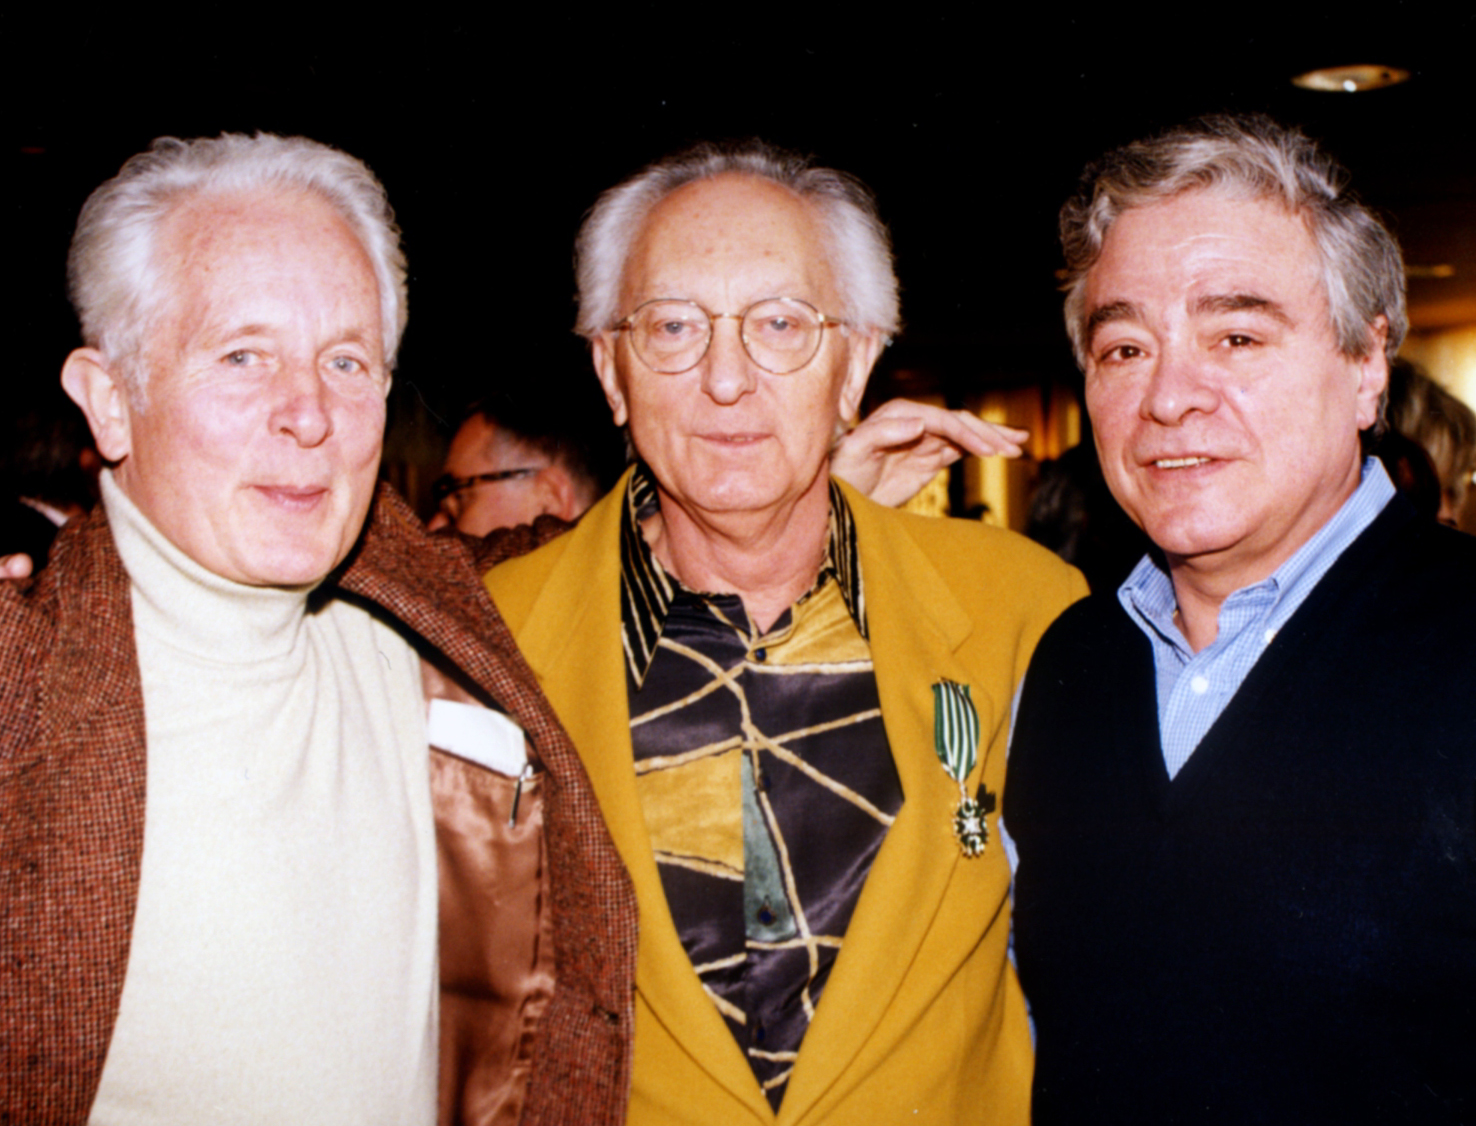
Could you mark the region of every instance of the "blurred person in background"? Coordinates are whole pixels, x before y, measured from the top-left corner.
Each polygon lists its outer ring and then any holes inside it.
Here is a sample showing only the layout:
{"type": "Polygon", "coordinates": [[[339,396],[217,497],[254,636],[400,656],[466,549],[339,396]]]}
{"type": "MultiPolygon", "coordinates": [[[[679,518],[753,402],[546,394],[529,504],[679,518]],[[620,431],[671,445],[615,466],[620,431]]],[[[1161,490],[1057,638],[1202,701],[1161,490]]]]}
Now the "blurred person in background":
{"type": "MultiPolygon", "coordinates": [[[[483,536],[496,529],[531,523],[540,515],[551,515],[571,523],[612,486],[625,467],[624,440],[595,395],[590,409],[569,394],[499,391],[470,405],[462,415],[434,490],[439,507],[427,525],[433,531],[450,526],[467,535],[483,536]]],[[[591,390],[581,381],[580,391],[591,390]]]]}
{"type": "Polygon", "coordinates": [[[1471,408],[1432,379],[1416,365],[1407,361],[1397,360],[1392,364],[1386,420],[1390,428],[1419,444],[1428,454],[1440,483],[1440,502],[1436,519],[1451,526],[1457,526],[1467,500],[1476,468],[1476,415],[1471,408]]]}
{"type": "Polygon", "coordinates": [[[8,420],[7,433],[0,442],[0,497],[5,497],[3,518],[0,522],[0,557],[19,552],[43,563],[58,530],[69,520],[90,511],[97,498],[97,475],[102,467],[89,436],[85,420],[70,402],[63,401],[19,410],[8,420]]]}

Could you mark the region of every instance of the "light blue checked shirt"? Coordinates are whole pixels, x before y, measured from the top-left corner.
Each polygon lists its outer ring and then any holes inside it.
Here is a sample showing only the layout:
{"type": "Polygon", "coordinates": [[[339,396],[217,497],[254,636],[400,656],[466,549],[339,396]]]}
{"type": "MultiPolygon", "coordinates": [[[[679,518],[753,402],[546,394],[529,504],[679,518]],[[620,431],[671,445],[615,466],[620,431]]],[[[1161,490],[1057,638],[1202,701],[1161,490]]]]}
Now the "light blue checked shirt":
{"type": "Polygon", "coordinates": [[[1217,640],[1195,655],[1174,620],[1176,601],[1170,575],[1146,555],[1117,592],[1121,605],[1153,644],[1161,743],[1168,775],[1174,778],[1236,693],[1259,657],[1344,551],[1368,527],[1396,492],[1380,462],[1374,457],[1364,461],[1360,486],[1329,521],[1268,579],[1233,592],[1219,608],[1217,640]]]}

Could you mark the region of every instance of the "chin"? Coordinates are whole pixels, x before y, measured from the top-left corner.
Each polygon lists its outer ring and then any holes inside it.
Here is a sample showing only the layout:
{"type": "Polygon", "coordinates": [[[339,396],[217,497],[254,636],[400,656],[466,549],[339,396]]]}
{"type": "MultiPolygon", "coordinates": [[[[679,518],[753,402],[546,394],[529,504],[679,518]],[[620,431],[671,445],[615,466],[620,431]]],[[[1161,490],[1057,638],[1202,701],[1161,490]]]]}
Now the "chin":
{"type": "Polygon", "coordinates": [[[734,512],[763,510],[783,503],[787,494],[782,488],[728,479],[692,498],[704,509],[716,512],[723,511],[734,512]]]}
{"type": "Polygon", "coordinates": [[[297,587],[313,585],[321,581],[338,566],[347,553],[323,549],[287,548],[274,552],[259,554],[243,561],[240,569],[246,583],[259,586],[297,587]]]}
{"type": "Polygon", "coordinates": [[[1167,555],[1180,558],[1189,558],[1209,555],[1226,550],[1234,545],[1240,537],[1237,530],[1218,525],[1205,526],[1183,521],[1159,523],[1149,521],[1142,525],[1151,540],[1167,555]]]}

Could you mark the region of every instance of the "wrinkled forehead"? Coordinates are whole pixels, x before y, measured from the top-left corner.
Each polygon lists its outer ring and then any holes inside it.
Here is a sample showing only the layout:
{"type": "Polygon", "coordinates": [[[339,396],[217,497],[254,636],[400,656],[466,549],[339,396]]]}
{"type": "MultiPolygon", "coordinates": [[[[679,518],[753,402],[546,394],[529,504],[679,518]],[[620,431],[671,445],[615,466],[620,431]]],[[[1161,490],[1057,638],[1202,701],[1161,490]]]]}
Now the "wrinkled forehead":
{"type": "Polygon", "coordinates": [[[1106,256],[1129,249],[1141,266],[1152,269],[1162,264],[1155,255],[1209,248],[1233,248],[1234,254],[1251,264],[1273,263],[1278,267],[1321,276],[1327,265],[1308,214],[1275,195],[1225,185],[1185,190],[1125,208],[1106,229],[1101,249],[1090,270],[1096,270],[1106,256]]]}
{"type": "Polygon", "coordinates": [[[788,188],[762,178],[739,173],[729,173],[685,185],[668,195],[652,209],[633,243],[622,274],[622,296],[630,303],[663,296],[747,302],[773,296],[798,296],[810,301],[833,299],[835,289],[824,217],[816,205],[788,188]]]}
{"type": "Polygon", "coordinates": [[[377,302],[379,285],[371,255],[359,233],[338,208],[321,194],[305,188],[283,187],[230,192],[195,191],[181,197],[158,223],[152,249],[152,262],[157,278],[188,287],[203,285],[257,260],[290,255],[294,260],[310,258],[317,262],[333,261],[338,270],[365,274],[373,284],[377,302]]]}
{"type": "Polygon", "coordinates": [[[149,335],[153,344],[161,334],[197,331],[227,333],[251,326],[264,331],[287,331],[289,324],[313,333],[320,343],[334,339],[357,340],[371,346],[376,355],[383,352],[383,305],[373,262],[360,237],[334,206],[314,193],[303,191],[271,191],[232,196],[209,196],[185,201],[162,222],[154,251],[156,305],[149,335]]]}
{"type": "Polygon", "coordinates": [[[1118,302],[1140,288],[1163,295],[1164,287],[1179,286],[1181,300],[1191,304],[1208,296],[1267,291],[1266,296],[1312,300],[1326,306],[1329,290],[1326,263],[1305,217],[1274,197],[1246,197],[1210,189],[1190,191],[1125,209],[1108,230],[1099,255],[1082,280],[1086,301],[1078,314],[1089,320],[1100,305],[1118,302]]]}

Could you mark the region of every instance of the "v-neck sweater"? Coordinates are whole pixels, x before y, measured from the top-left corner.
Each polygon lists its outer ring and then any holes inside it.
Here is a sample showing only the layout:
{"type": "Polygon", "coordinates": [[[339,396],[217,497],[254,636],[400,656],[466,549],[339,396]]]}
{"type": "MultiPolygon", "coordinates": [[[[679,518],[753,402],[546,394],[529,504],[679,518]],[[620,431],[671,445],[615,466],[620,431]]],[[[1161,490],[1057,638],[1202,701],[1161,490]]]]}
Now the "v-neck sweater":
{"type": "Polygon", "coordinates": [[[1148,641],[1111,594],[1077,604],[1044,637],[1027,676],[1012,746],[1004,810],[1021,855],[1015,891],[1015,951],[1039,1037],[1033,1109],[1036,1122],[1459,1121],[1476,1109],[1476,940],[1476,556],[1476,541],[1421,520],[1397,497],[1331,568],[1265,651],[1184,768],[1171,781],[1160,749],[1153,660],[1148,641]]]}

